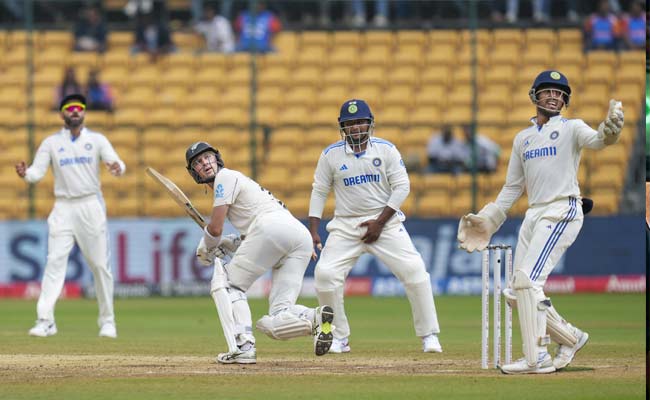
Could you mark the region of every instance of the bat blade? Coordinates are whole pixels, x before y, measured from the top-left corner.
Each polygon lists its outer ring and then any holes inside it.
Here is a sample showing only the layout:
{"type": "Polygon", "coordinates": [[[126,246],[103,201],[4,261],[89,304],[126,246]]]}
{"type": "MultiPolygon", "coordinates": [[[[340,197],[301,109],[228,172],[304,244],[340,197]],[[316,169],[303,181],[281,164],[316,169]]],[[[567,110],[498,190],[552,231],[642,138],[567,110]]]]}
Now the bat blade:
{"type": "Polygon", "coordinates": [[[207,224],[204,218],[193,205],[189,199],[177,185],[168,178],[161,174],[152,167],[146,167],[146,173],[159,183],[168,193],[177,204],[182,207],[189,216],[203,229],[207,224]]]}

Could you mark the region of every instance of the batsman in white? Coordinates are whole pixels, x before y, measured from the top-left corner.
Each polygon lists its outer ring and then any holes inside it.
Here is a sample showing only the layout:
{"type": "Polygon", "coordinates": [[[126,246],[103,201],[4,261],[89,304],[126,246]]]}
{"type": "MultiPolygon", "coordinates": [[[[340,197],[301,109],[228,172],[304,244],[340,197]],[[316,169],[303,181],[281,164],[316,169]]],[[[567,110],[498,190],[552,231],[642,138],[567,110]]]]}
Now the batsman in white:
{"type": "Polygon", "coordinates": [[[513,279],[504,293],[509,302],[518,309],[522,337],[524,358],[500,368],[505,374],[550,373],[566,367],[588,340],[588,334],[568,323],[555,309],[543,290],[547,278],[568,247],[574,242],[583,224],[582,200],[577,177],[582,148],[601,149],[618,141],[623,125],[624,116],[621,103],[611,99],[605,120],[594,130],[579,119],[565,119],[560,113],[562,108],[569,105],[571,89],[567,78],[558,71],[548,70],[538,74],[528,94],[536,108],[536,117],[531,119],[532,125],[518,133],[515,137],[504,186],[494,202],[488,204],[477,214],[469,214],[461,218],[458,231],[459,246],[470,252],[485,249],[493,235],[506,219],[506,213],[526,189],[530,205],[520,229],[515,255],[513,279]],[[551,340],[559,344],[554,360],[546,349],[551,340]]]}
{"type": "Polygon", "coordinates": [[[325,226],[329,234],[315,269],[315,285],[320,304],[330,304],[334,311],[334,338],[330,353],[342,353],[350,351],[349,339],[350,329],[344,308],[344,280],[362,253],[370,253],[382,261],[403,284],[411,306],[416,335],[422,338],[424,352],[443,352],[438,339],[439,328],[429,275],[422,259],[413,244],[403,224],[405,217],[399,208],[410,192],[409,179],[399,151],[392,143],[374,136],[374,117],[367,103],[363,100],[353,99],[342,104],[338,120],[342,140],[331,145],[322,152],[316,168],[309,210],[309,226],[314,246],[320,251],[322,246],[318,230],[328,194],[333,188],[335,196],[334,218],[325,226]]]}
{"type": "Polygon", "coordinates": [[[257,321],[256,328],[273,338],[283,340],[301,336],[314,335],[314,350],[316,355],[322,355],[328,352],[332,342],[332,307],[325,305],[314,309],[295,304],[300,292],[305,271],[312,253],[311,239],[307,228],[288,211],[282,202],[278,200],[267,190],[240,172],[226,168],[218,150],[203,142],[195,142],[186,151],[187,169],[197,184],[208,184],[213,190],[214,199],[211,218],[197,249],[197,256],[201,264],[208,266],[214,264],[214,272],[211,284],[211,293],[217,308],[229,351],[218,355],[216,362],[230,364],[248,364],[256,362],[255,338],[252,331],[252,317],[245,293],[258,278],[268,271],[272,270],[272,286],[269,296],[269,313],[257,321]],[[244,240],[235,235],[222,235],[224,222],[226,217],[239,232],[244,240]],[[226,255],[233,255],[231,260],[225,267],[219,259],[226,255]]]}
{"type": "Polygon", "coordinates": [[[86,103],[84,96],[72,93],[61,100],[60,107],[61,116],[65,124],[64,128],[43,140],[29,169],[23,160],[15,166],[17,174],[27,182],[36,183],[42,179],[51,164],[53,168],[55,204],[48,218],[48,256],[42,280],[41,291],[37,305],[37,323],[28,333],[33,336],[48,337],[57,333],[54,315],[55,304],[62,290],[65,278],[68,257],[76,241],[93,274],[99,310],[98,324],[100,328],[99,336],[113,338],[117,337],[113,305],[113,279],[110,267],[105,207],[99,177],[100,160],[106,165],[112,175],[119,176],[125,172],[125,166],[106,137],[85,127],[84,122],[86,103]]]}

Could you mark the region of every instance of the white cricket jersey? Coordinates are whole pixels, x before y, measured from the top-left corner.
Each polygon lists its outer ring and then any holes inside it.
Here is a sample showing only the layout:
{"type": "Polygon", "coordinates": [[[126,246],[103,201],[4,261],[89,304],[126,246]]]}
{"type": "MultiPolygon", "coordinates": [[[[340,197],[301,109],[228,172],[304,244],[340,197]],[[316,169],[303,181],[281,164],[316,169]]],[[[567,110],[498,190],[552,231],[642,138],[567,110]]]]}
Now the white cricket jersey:
{"type": "Polygon", "coordinates": [[[241,235],[247,235],[248,230],[257,217],[264,214],[280,211],[284,211],[291,215],[282,202],[275,198],[272,193],[262,187],[256,182],[240,172],[222,167],[218,172],[214,181],[214,190],[213,194],[214,198],[213,207],[224,205],[229,205],[227,216],[228,219],[241,235]]]}
{"type": "Polygon", "coordinates": [[[496,200],[496,204],[506,213],[526,189],[530,206],[548,203],[561,198],[581,196],[577,178],[582,148],[600,149],[606,146],[602,136],[580,119],[567,119],[558,115],[553,117],[545,124],[541,128],[537,126],[536,118],[532,118],[533,125],[519,132],[514,140],[505,183],[496,200]]]}
{"type": "Polygon", "coordinates": [[[58,132],[44,139],[37,151],[32,164],[26,171],[25,180],[30,183],[38,182],[44,177],[50,164],[52,165],[54,180],[54,197],[67,199],[83,197],[95,194],[101,194],[101,185],[99,177],[100,162],[112,163],[117,161],[120,165],[122,175],[125,170],[125,164],[119,157],[106,137],[100,133],[92,131],[83,127],[78,137],[74,138],[68,129],[64,128],[58,132]]]}
{"type": "Polygon", "coordinates": [[[356,155],[344,141],[340,141],[329,146],[321,154],[315,172],[310,204],[309,216],[321,218],[326,200],[329,193],[333,187],[335,198],[335,217],[347,217],[378,216],[387,205],[397,211],[398,218],[403,221],[405,217],[399,208],[408,195],[410,190],[410,185],[408,175],[399,151],[393,144],[383,139],[372,137],[366,151],[356,155]]]}

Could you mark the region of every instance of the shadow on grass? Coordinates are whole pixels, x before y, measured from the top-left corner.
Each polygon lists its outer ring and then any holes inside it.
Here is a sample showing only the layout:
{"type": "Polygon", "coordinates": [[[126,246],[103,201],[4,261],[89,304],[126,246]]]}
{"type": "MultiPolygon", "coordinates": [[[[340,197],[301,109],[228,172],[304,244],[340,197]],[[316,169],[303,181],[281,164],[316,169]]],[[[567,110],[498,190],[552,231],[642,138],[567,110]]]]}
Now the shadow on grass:
{"type": "Polygon", "coordinates": [[[575,367],[566,367],[556,372],[561,373],[576,372],[595,371],[595,368],[591,367],[586,367],[579,366],[575,367]]]}

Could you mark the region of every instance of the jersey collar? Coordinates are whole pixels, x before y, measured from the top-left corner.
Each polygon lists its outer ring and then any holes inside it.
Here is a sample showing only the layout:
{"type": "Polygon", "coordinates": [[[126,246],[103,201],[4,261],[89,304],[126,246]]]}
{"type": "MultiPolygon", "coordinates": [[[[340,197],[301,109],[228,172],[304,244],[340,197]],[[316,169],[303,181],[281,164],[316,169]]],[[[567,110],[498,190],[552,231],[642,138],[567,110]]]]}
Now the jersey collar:
{"type": "Polygon", "coordinates": [[[549,118],[549,119],[546,124],[545,124],[540,127],[537,124],[537,118],[533,116],[530,120],[532,125],[537,128],[538,132],[539,131],[546,125],[559,121],[563,118],[561,114],[559,114],[549,118]]]}
{"type": "Polygon", "coordinates": [[[64,127],[61,132],[61,133],[73,142],[77,140],[86,132],[87,129],[84,125],[81,130],[79,136],[77,137],[72,136],[71,131],[68,129],[64,127]]]}

